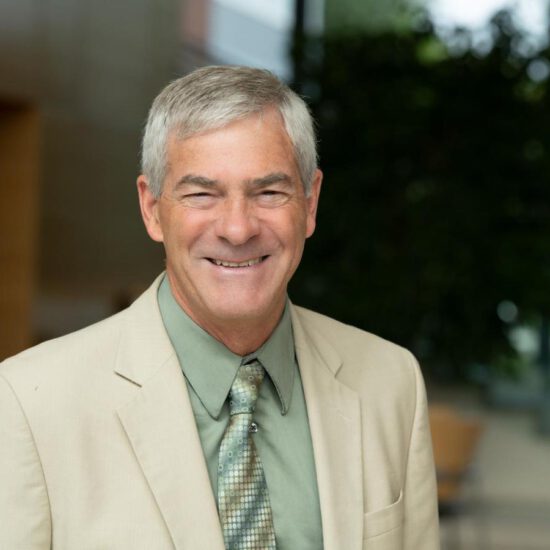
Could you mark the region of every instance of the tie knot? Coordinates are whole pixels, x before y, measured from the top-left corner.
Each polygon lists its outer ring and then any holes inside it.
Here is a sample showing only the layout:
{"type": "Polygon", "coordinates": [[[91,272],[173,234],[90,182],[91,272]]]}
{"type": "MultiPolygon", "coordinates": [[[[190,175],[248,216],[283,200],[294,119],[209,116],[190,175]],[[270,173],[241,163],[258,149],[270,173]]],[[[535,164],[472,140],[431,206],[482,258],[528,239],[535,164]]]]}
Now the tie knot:
{"type": "Polygon", "coordinates": [[[229,394],[230,400],[230,415],[245,413],[253,413],[258,396],[261,383],[264,377],[265,370],[256,360],[253,363],[240,366],[235,379],[233,383],[229,394]]]}

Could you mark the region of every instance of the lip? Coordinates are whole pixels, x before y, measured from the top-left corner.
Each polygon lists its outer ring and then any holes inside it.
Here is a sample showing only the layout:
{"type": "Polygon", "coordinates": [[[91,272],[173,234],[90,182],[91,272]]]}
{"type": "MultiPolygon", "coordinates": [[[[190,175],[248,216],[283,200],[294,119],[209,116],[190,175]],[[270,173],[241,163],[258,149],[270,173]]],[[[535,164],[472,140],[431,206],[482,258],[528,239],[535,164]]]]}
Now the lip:
{"type": "Polygon", "coordinates": [[[230,258],[232,259],[205,257],[205,258],[212,267],[218,270],[221,270],[225,272],[245,272],[259,269],[270,257],[270,255],[262,255],[240,259],[230,258]],[[218,261],[229,263],[242,263],[258,259],[260,257],[260,261],[251,265],[239,266],[229,266],[219,265],[215,262],[218,261]]]}

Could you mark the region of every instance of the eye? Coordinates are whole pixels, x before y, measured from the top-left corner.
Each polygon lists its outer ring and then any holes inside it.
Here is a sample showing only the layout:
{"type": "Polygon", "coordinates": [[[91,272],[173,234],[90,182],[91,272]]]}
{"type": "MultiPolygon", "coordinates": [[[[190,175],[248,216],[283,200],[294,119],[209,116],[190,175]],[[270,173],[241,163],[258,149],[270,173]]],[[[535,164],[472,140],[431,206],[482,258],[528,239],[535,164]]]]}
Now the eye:
{"type": "Polygon", "coordinates": [[[208,192],[195,192],[183,194],[180,198],[180,202],[187,206],[200,208],[204,208],[208,207],[213,204],[216,197],[217,196],[213,194],[208,192]]]}
{"type": "Polygon", "coordinates": [[[288,194],[280,190],[276,189],[264,189],[259,193],[258,198],[259,203],[263,206],[271,207],[272,206],[278,206],[285,203],[288,199],[288,194]]]}

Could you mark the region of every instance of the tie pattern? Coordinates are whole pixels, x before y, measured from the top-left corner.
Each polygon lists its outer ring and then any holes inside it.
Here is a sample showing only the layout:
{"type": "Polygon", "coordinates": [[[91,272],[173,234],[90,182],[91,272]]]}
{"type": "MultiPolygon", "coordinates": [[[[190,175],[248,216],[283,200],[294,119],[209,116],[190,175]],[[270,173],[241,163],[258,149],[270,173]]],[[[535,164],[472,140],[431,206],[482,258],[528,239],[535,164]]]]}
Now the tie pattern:
{"type": "Polygon", "coordinates": [[[219,453],[218,476],[218,504],[226,550],[276,550],[276,545],[269,496],[261,462],[254,445],[252,435],[256,430],[256,425],[251,421],[264,373],[263,367],[256,361],[251,364],[241,365],[230,391],[230,420],[222,440],[219,453]]]}

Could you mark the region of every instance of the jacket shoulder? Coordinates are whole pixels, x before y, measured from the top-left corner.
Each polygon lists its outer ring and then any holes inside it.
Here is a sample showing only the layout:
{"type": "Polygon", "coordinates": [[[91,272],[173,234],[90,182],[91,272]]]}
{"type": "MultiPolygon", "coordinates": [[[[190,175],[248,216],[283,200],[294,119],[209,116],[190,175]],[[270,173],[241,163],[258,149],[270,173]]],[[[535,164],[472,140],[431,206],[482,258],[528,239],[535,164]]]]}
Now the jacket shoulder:
{"type": "Polygon", "coordinates": [[[0,374],[8,379],[22,376],[26,377],[36,371],[53,373],[51,369],[59,369],[69,365],[73,368],[77,365],[86,363],[92,357],[96,357],[99,361],[106,353],[108,349],[112,351],[117,342],[124,311],[89,326],[66,335],[43,342],[3,361],[0,365],[0,374]]]}
{"type": "Polygon", "coordinates": [[[134,329],[136,324],[149,321],[158,309],[156,298],[158,286],[161,280],[162,274],[153,283],[138,299],[126,309],[101,321],[69,334],[44,342],[5,360],[0,365],[0,375],[8,379],[12,377],[24,379],[31,375],[45,377],[58,375],[69,376],[74,373],[81,374],[92,366],[96,372],[104,367],[111,371],[125,325],[134,329]]]}
{"type": "Polygon", "coordinates": [[[409,395],[421,382],[422,378],[418,363],[410,351],[379,336],[304,308],[294,306],[295,316],[315,347],[326,350],[329,345],[342,362],[337,375],[338,379],[350,387],[358,390],[362,393],[369,393],[373,390],[386,392],[390,391],[399,396],[409,395]]]}
{"type": "Polygon", "coordinates": [[[298,306],[293,306],[297,316],[306,329],[315,333],[333,346],[339,354],[348,355],[363,354],[405,359],[407,362],[413,359],[412,354],[406,349],[377,335],[305,308],[298,306]]]}

